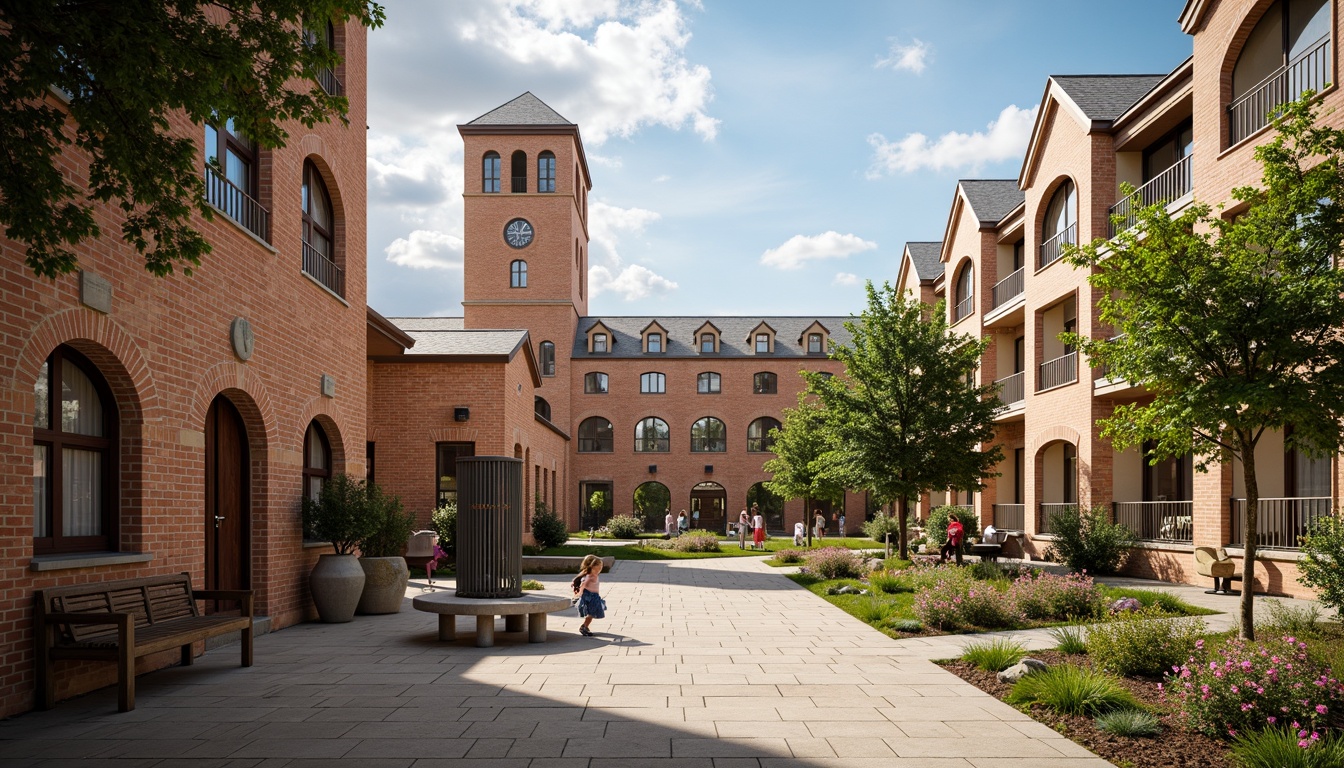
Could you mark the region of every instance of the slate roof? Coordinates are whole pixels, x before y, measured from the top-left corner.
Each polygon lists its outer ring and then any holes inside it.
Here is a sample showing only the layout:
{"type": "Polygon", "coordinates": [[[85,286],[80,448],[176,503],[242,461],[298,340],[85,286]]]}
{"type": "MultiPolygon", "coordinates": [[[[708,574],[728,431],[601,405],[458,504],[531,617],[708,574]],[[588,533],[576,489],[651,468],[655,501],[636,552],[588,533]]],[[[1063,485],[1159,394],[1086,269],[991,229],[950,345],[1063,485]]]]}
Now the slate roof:
{"type": "Polygon", "coordinates": [[[471,121],[466,125],[559,125],[567,126],[574,125],[543,102],[529,91],[471,121]]]}
{"type": "Polygon", "coordinates": [[[919,280],[934,280],[943,274],[943,266],[940,260],[940,255],[942,246],[942,242],[907,242],[906,247],[910,255],[919,280]]]}
{"type": "Polygon", "coordinates": [[[1148,74],[1144,75],[1087,75],[1051,76],[1052,80],[1057,83],[1090,120],[1111,122],[1153,89],[1168,74],[1148,74]]]}
{"type": "Polygon", "coordinates": [[[404,353],[409,357],[424,355],[451,356],[508,356],[515,353],[527,335],[526,330],[465,330],[461,328],[462,318],[387,318],[415,340],[415,345],[404,353]]]}
{"type": "Polygon", "coordinates": [[[777,358],[818,358],[805,352],[805,341],[800,346],[798,339],[809,327],[818,322],[826,328],[830,338],[837,343],[850,344],[853,340],[843,324],[852,317],[828,316],[824,317],[808,316],[785,317],[775,316],[692,316],[670,317],[632,316],[580,317],[571,352],[572,358],[741,358],[754,357],[777,358]],[[667,331],[666,353],[642,353],[641,332],[653,320],[657,320],[667,331]],[[608,353],[590,354],[587,350],[587,333],[598,321],[612,331],[614,344],[608,353]],[[694,333],[707,321],[720,329],[720,351],[716,354],[699,354],[694,333]],[[763,321],[776,331],[774,354],[755,355],[748,337],[763,321]]]}
{"type": "Polygon", "coordinates": [[[403,331],[425,331],[460,330],[464,328],[464,319],[460,317],[395,317],[397,318],[386,318],[403,331]]]}
{"type": "Polygon", "coordinates": [[[1016,179],[1003,179],[1001,180],[960,180],[959,184],[969,203],[973,213],[981,224],[996,224],[1024,202],[1025,194],[1019,187],[1016,179]]]}

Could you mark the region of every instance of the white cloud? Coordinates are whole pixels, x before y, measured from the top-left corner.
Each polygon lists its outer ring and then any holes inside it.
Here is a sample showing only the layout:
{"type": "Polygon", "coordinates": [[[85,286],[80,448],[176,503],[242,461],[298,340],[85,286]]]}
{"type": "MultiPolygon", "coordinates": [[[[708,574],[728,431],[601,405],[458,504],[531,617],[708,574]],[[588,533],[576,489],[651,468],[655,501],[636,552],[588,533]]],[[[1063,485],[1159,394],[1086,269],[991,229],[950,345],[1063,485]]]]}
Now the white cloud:
{"type": "Polygon", "coordinates": [[[634,301],[654,295],[662,295],[678,288],[678,284],[641,265],[626,265],[618,251],[623,237],[642,235],[647,225],[662,218],[657,212],[640,208],[623,208],[600,201],[593,201],[589,207],[590,261],[589,278],[590,293],[594,296],[606,292],[620,295],[626,301],[634,301]]]}
{"type": "Polygon", "coordinates": [[[894,173],[911,173],[921,169],[929,169],[934,171],[971,169],[1021,156],[1027,144],[1038,107],[1024,110],[1010,104],[984,130],[971,133],[948,132],[931,142],[925,134],[913,133],[898,141],[888,141],[882,134],[874,133],[867,139],[876,152],[867,175],[871,179],[894,173]]]}
{"type": "Polygon", "coordinates": [[[655,183],[663,183],[671,180],[671,176],[666,174],[662,174],[655,177],[652,181],[655,183]]]}
{"type": "Polygon", "coordinates": [[[678,288],[678,284],[661,276],[642,266],[637,264],[627,266],[614,276],[612,270],[605,266],[591,267],[589,271],[589,286],[592,297],[606,292],[620,295],[625,301],[630,302],[646,298],[652,295],[662,295],[678,288]]]}
{"type": "Polygon", "coordinates": [[[890,46],[887,56],[878,60],[874,68],[887,68],[910,71],[916,74],[920,74],[925,70],[930,51],[930,46],[915,37],[910,44],[903,44],[898,40],[893,38],[890,42],[890,46]]]}
{"type": "Polygon", "coordinates": [[[612,157],[589,152],[586,156],[590,164],[609,168],[618,169],[622,167],[623,163],[622,158],[618,156],[612,157]]]}
{"type": "Polygon", "coordinates": [[[609,266],[618,267],[623,263],[618,251],[620,240],[623,235],[641,235],[647,225],[662,218],[657,212],[640,208],[623,208],[611,205],[601,201],[593,201],[589,207],[589,222],[590,242],[599,248],[603,257],[609,266]]]}
{"type": "Polygon", "coordinates": [[[398,238],[385,248],[387,260],[397,265],[420,269],[446,269],[460,271],[463,267],[462,257],[463,251],[463,241],[459,236],[437,231],[415,230],[406,238],[398,238]]]}
{"type": "Polygon", "coordinates": [[[829,231],[822,234],[813,236],[795,235],[778,247],[764,252],[760,260],[761,264],[785,270],[794,270],[802,268],[808,261],[832,258],[844,258],[850,255],[877,248],[877,244],[871,241],[867,241],[854,234],[840,234],[834,231],[829,231]]]}
{"type": "Polygon", "coordinates": [[[837,273],[833,281],[833,285],[849,287],[858,285],[861,281],[858,275],[851,273],[842,272],[837,273]]]}

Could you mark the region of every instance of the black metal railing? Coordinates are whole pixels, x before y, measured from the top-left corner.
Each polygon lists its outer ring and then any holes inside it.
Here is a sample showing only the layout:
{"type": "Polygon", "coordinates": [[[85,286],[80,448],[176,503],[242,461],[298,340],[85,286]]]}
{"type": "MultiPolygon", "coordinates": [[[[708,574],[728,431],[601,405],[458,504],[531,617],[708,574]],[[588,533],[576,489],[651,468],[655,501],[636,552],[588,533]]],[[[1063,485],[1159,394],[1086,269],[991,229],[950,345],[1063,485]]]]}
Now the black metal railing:
{"type": "Polygon", "coordinates": [[[993,504],[993,510],[994,518],[993,523],[996,528],[1002,530],[1025,530],[1025,504],[993,504]]]}
{"type": "Polygon", "coordinates": [[[1193,501],[1181,501],[1112,502],[1113,521],[1127,527],[1140,539],[1147,541],[1193,543],[1193,501]]]}
{"type": "Polygon", "coordinates": [[[303,242],[303,271],[315,279],[338,296],[345,297],[345,281],[343,269],[321,252],[314,248],[309,243],[303,242]]]}
{"type": "Polygon", "coordinates": [[[1039,374],[1038,391],[1042,391],[1077,381],[1077,352],[1070,352],[1058,358],[1039,364],[1039,374]]]}
{"type": "Polygon", "coordinates": [[[270,243],[270,229],[269,212],[248,194],[221,175],[212,166],[206,166],[204,171],[205,193],[207,202],[265,242],[270,243]]]}
{"type": "Polygon", "coordinates": [[[1329,83],[1331,66],[1330,39],[1328,34],[1285,66],[1281,67],[1228,106],[1229,145],[1235,144],[1269,124],[1271,117],[1285,104],[1296,99],[1306,90],[1320,91],[1329,83]]]}
{"type": "Polygon", "coordinates": [[[336,76],[334,70],[325,68],[318,71],[317,80],[325,92],[332,96],[343,96],[343,84],[336,76]]]}
{"type": "Polygon", "coordinates": [[[974,296],[968,296],[957,303],[954,308],[952,321],[956,322],[972,313],[974,304],[974,296]]]}
{"type": "Polygon", "coordinates": [[[1071,510],[1078,505],[1074,502],[1063,502],[1055,503],[1040,502],[1038,508],[1036,534],[1053,534],[1051,520],[1052,516],[1071,510]]]}
{"type": "Polygon", "coordinates": [[[1118,232],[1128,230],[1136,225],[1138,210],[1156,204],[1166,204],[1177,200],[1191,192],[1193,188],[1192,173],[1192,153],[1184,157],[1108,209],[1109,236],[1114,237],[1118,232]],[[1116,227],[1116,216],[1122,217],[1123,225],[1116,227]]]}
{"type": "Polygon", "coordinates": [[[992,289],[993,308],[997,309],[1012,299],[1022,295],[1024,291],[1024,280],[1025,268],[1020,268],[995,284],[992,289]]]}
{"type": "Polygon", "coordinates": [[[1025,372],[1019,372],[995,381],[1000,386],[999,399],[1006,406],[1010,406],[1025,400],[1025,372]]]}
{"type": "MultiPolygon", "coordinates": [[[[1257,521],[1257,540],[1259,549],[1299,549],[1301,537],[1320,519],[1331,516],[1331,497],[1285,497],[1259,499],[1257,521]]],[[[1240,546],[1245,544],[1245,524],[1246,502],[1245,498],[1234,498],[1230,500],[1231,512],[1231,545],[1240,546]]]]}
{"type": "Polygon", "coordinates": [[[527,175],[515,175],[511,177],[511,193],[523,193],[527,192],[527,175]]]}
{"type": "Polygon", "coordinates": [[[1077,223],[1075,222],[1042,243],[1039,248],[1039,255],[1038,268],[1043,268],[1059,260],[1062,255],[1062,245],[1067,244],[1077,244],[1077,223]]]}

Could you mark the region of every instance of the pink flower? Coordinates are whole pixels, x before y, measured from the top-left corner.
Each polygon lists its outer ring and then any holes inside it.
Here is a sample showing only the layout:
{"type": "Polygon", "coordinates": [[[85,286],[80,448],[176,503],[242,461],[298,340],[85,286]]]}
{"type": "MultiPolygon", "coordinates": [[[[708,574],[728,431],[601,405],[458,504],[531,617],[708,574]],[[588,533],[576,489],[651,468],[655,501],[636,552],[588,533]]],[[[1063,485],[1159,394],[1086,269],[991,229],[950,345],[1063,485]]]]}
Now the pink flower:
{"type": "Polygon", "coordinates": [[[1323,704],[1319,704],[1314,708],[1318,714],[1326,714],[1328,710],[1327,706],[1323,704]]]}

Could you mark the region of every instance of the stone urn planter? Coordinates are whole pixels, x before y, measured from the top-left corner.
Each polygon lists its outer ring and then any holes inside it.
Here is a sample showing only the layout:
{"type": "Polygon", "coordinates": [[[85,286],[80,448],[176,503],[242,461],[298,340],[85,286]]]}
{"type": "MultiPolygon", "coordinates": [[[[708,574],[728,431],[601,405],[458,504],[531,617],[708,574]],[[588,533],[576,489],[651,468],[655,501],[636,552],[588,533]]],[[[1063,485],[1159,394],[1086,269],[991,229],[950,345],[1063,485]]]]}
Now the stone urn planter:
{"type": "Polygon", "coordinates": [[[359,614],[392,614],[400,611],[409,579],[409,570],[404,557],[363,557],[358,560],[365,578],[356,610],[359,614]]]}
{"type": "Polygon", "coordinates": [[[352,621],[356,608],[360,602],[366,580],[365,571],[353,554],[325,554],[320,556],[317,564],[310,576],[310,589],[321,620],[327,623],[342,623],[352,621]]]}

